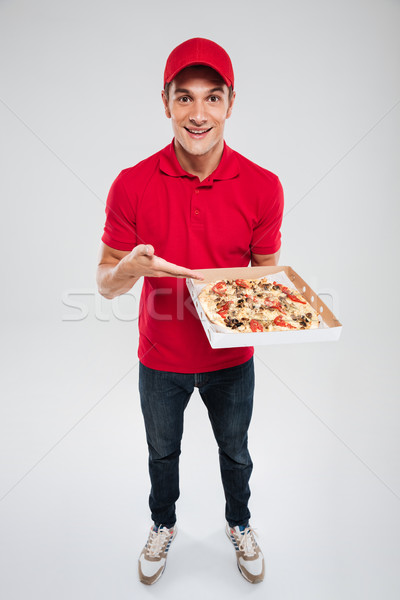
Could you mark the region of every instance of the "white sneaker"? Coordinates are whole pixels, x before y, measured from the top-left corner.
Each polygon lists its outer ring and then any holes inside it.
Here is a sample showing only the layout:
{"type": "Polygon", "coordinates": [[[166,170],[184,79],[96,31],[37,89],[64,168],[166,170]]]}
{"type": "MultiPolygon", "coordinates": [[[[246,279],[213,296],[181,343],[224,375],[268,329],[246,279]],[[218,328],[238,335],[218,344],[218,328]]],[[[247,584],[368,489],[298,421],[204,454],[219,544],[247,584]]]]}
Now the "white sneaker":
{"type": "Polygon", "coordinates": [[[177,533],[177,529],[176,525],[170,529],[163,526],[159,526],[153,525],[151,529],[147,542],[140,555],[138,564],[139,576],[140,581],[145,584],[150,585],[156,582],[161,576],[166,566],[167,554],[170,546],[177,533]]]}
{"type": "Polygon", "coordinates": [[[255,533],[251,526],[243,527],[241,526],[231,527],[226,522],[226,534],[234,546],[236,553],[238,568],[244,578],[251,583],[258,583],[263,581],[265,573],[265,569],[264,558],[260,548],[255,538],[255,533]]]}

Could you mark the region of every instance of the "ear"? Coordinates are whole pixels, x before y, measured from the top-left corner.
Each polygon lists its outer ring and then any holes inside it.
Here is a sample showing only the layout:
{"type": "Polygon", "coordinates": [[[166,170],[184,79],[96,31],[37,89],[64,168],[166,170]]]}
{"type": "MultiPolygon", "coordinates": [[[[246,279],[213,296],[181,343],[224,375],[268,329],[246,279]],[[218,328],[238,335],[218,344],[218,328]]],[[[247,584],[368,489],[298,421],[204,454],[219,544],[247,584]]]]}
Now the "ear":
{"type": "Polygon", "coordinates": [[[228,118],[231,116],[235,99],[236,95],[236,93],[237,92],[233,91],[232,97],[230,101],[229,107],[227,113],[226,118],[228,118]]]}
{"type": "Polygon", "coordinates": [[[168,104],[168,100],[165,94],[164,90],[161,91],[162,100],[164,105],[165,111],[167,118],[171,118],[171,116],[168,104]]]}

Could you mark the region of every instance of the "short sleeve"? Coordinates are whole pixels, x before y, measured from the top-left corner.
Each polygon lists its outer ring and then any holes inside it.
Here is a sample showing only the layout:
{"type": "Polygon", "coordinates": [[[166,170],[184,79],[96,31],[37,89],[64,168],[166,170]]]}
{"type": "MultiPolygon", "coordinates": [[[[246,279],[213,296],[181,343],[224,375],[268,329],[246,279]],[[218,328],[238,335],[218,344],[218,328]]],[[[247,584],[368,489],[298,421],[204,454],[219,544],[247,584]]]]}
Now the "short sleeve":
{"type": "Polygon", "coordinates": [[[134,205],[127,193],[122,178],[122,171],[114,181],[108,194],[105,212],[106,212],[106,220],[102,237],[102,241],[107,245],[117,250],[130,251],[136,244],[136,223],[134,205]]]}
{"type": "Polygon", "coordinates": [[[281,234],[280,230],[282,222],[284,203],[283,189],[281,183],[277,177],[275,192],[263,201],[260,211],[260,218],[253,230],[253,235],[250,249],[253,254],[273,254],[278,251],[281,245],[281,234]]]}

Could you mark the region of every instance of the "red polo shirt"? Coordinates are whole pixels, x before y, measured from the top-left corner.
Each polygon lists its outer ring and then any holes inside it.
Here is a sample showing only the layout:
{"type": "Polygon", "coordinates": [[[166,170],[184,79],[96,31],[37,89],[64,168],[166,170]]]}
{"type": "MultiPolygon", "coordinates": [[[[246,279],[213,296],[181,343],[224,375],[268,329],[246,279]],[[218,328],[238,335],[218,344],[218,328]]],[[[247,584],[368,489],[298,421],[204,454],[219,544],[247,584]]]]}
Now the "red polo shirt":
{"type": "MultiPolygon", "coordinates": [[[[252,252],[259,254],[273,254],[280,248],[280,231],[283,209],[283,196],[282,187],[277,176],[250,161],[225,145],[221,161],[215,171],[204,181],[184,171],[177,160],[173,140],[170,145],[135,166],[123,170],[113,182],[107,199],[106,220],[102,241],[113,249],[128,251],[140,243],[153,244],[156,254],[170,262],[192,269],[248,266],[252,252]]],[[[211,349],[188,292],[185,279],[145,277],[140,303],[139,328],[140,337],[138,355],[143,365],[160,370],[189,373],[211,371],[241,364],[252,356],[254,348],[211,349]]]]}

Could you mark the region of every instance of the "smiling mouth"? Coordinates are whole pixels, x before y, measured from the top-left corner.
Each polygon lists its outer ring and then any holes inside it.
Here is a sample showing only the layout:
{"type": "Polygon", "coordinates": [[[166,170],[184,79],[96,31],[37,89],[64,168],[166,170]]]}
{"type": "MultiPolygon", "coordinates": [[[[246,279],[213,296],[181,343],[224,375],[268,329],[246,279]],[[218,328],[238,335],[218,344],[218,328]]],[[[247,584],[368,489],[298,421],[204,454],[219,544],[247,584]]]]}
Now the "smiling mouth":
{"type": "Polygon", "coordinates": [[[190,134],[198,136],[204,135],[204,134],[209,132],[212,128],[204,129],[190,129],[186,127],[184,127],[186,131],[188,131],[190,134]]]}

